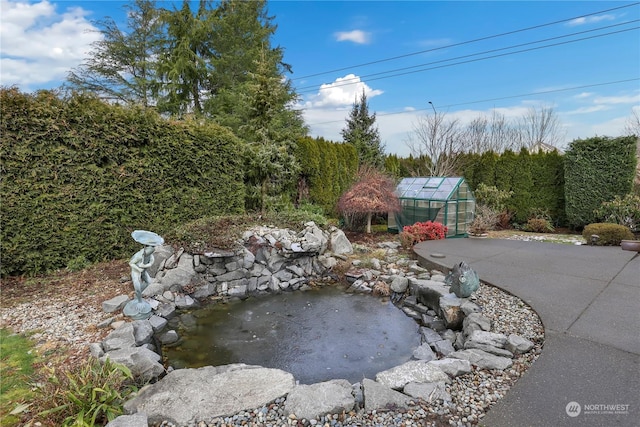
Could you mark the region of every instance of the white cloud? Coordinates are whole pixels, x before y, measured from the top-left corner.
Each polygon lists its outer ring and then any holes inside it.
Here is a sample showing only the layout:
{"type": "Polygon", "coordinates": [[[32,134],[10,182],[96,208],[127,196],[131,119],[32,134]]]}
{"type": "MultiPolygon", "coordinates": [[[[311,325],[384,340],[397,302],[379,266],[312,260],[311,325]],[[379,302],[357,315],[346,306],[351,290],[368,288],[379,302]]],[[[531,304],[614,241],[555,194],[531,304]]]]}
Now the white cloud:
{"type": "Polygon", "coordinates": [[[604,105],[594,105],[596,106],[581,107],[574,110],[568,111],[562,114],[568,115],[585,114],[587,114],[608,110],[610,109],[610,108],[604,105]]]}
{"type": "Polygon", "coordinates": [[[383,93],[381,90],[374,90],[365,83],[361,81],[360,77],[353,74],[349,74],[335,80],[333,83],[320,85],[320,89],[316,95],[311,96],[305,104],[305,108],[349,107],[350,108],[359,97],[363,91],[369,100],[374,97],[383,93]]]}
{"type": "Polygon", "coordinates": [[[640,92],[635,94],[630,95],[614,96],[602,96],[593,100],[597,104],[609,104],[607,105],[616,104],[634,104],[640,102],[640,92]]]}
{"type": "Polygon", "coordinates": [[[371,38],[371,33],[360,30],[353,30],[346,32],[337,32],[334,34],[337,41],[350,41],[359,44],[366,44],[370,42],[371,38]]]}
{"type": "Polygon", "coordinates": [[[62,13],[57,13],[55,5],[46,0],[36,3],[1,0],[0,5],[2,12],[0,16],[0,37],[2,41],[0,48],[0,65],[2,72],[0,77],[2,85],[17,85],[24,90],[29,90],[32,85],[42,86],[49,83],[55,86],[57,82],[65,78],[70,69],[79,65],[90,49],[91,43],[100,39],[101,35],[95,32],[96,28],[86,19],[88,12],[80,8],[68,8],[62,13]]]}
{"type": "Polygon", "coordinates": [[[604,21],[608,21],[615,20],[615,15],[606,14],[604,15],[590,16],[577,18],[568,22],[566,25],[571,26],[578,26],[588,24],[596,23],[604,21]]]}
{"type": "Polygon", "coordinates": [[[594,93],[590,92],[583,92],[579,94],[574,96],[574,98],[579,99],[583,99],[588,98],[594,95],[594,93]]]}

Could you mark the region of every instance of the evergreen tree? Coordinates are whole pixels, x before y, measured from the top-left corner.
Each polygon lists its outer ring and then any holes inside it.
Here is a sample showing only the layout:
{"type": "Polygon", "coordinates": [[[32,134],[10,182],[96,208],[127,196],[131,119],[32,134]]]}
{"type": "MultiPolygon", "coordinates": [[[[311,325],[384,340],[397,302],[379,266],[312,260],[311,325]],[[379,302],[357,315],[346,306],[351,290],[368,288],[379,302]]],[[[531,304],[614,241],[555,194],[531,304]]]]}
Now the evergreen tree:
{"type": "Polygon", "coordinates": [[[209,8],[210,2],[206,0],[200,0],[197,12],[194,14],[190,7],[188,0],[183,0],[182,8],[171,11],[163,10],[162,18],[166,25],[167,35],[159,60],[159,74],[163,81],[162,89],[158,103],[159,110],[177,116],[182,116],[186,114],[194,114],[199,117],[203,112],[203,96],[210,92],[211,70],[209,58],[213,56],[211,41],[213,37],[212,28],[213,13],[209,8]]]}
{"type": "Polygon", "coordinates": [[[72,70],[67,77],[68,89],[93,92],[104,99],[114,100],[129,104],[138,104],[146,107],[155,104],[154,93],[157,83],[155,58],[163,38],[163,32],[158,10],[153,0],[135,0],[131,5],[126,5],[127,13],[126,31],[121,30],[112,18],[108,17],[104,20],[95,23],[100,29],[103,39],[92,44],[92,52],[78,68],[72,70]]]}
{"type": "Polygon", "coordinates": [[[354,103],[348,119],[347,118],[346,127],[341,132],[344,142],[354,145],[358,153],[360,165],[369,165],[378,168],[383,168],[385,159],[384,152],[384,146],[381,142],[378,128],[375,125],[375,113],[369,116],[367,98],[363,90],[361,97],[354,103]]]}
{"type": "Polygon", "coordinates": [[[274,73],[274,64],[265,51],[257,61],[257,69],[255,73],[249,73],[250,80],[241,87],[247,98],[245,122],[237,129],[238,135],[248,142],[247,163],[247,192],[248,198],[247,209],[257,208],[264,212],[269,208],[268,201],[270,197],[282,200],[283,196],[289,200],[293,200],[298,169],[295,153],[298,139],[304,136],[306,132],[301,113],[288,107],[296,98],[289,81],[284,82],[279,74],[274,73]]]}

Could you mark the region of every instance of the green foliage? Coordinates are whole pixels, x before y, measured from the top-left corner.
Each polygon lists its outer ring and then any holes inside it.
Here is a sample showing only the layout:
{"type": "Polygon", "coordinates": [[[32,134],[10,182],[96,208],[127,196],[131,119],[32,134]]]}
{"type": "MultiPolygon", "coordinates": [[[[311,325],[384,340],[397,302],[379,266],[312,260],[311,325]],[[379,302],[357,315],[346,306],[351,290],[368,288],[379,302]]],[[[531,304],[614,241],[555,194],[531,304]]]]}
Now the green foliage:
{"type": "Polygon", "coordinates": [[[475,199],[477,204],[486,206],[497,212],[502,212],[505,208],[505,203],[510,199],[513,194],[513,191],[500,190],[496,187],[492,185],[490,186],[484,183],[480,183],[474,192],[475,199]]]}
{"type": "Polygon", "coordinates": [[[41,391],[43,399],[50,399],[49,408],[39,413],[39,416],[58,423],[63,426],[90,427],[110,421],[122,414],[122,406],[132,392],[136,391],[131,372],[126,366],[112,362],[108,359],[103,363],[94,358],[90,358],[78,368],[65,372],[63,377],[59,375],[51,368],[48,382],[41,391]]]}
{"type": "Polygon", "coordinates": [[[168,122],[152,111],[110,105],[85,95],[75,95],[63,100],[49,90],[27,95],[13,88],[0,90],[2,121],[0,125],[3,202],[0,206],[3,223],[0,242],[3,257],[2,274],[34,274],[66,267],[72,261],[84,258],[91,263],[130,256],[137,248],[129,233],[135,229],[148,229],[162,234],[175,225],[215,212],[221,214],[242,212],[244,195],[242,159],[242,144],[229,130],[214,125],[191,122],[168,122]]]}
{"type": "Polygon", "coordinates": [[[634,235],[628,228],[622,225],[609,223],[593,223],[584,227],[582,234],[587,243],[592,243],[591,235],[597,235],[598,239],[595,241],[595,245],[602,246],[613,246],[620,245],[622,240],[634,240],[634,235]]]}
{"type": "Polygon", "coordinates": [[[353,105],[345,127],[341,132],[344,142],[352,145],[356,148],[359,160],[359,165],[367,165],[379,168],[384,167],[384,146],[381,141],[378,128],[375,125],[375,113],[369,116],[367,99],[364,90],[359,98],[353,105]]]}
{"type": "Polygon", "coordinates": [[[603,202],[611,201],[617,196],[623,196],[631,192],[634,178],[637,159],[635,155],[636,147],[636,137],[631,136],[618,138],[600,137],[595,137],[583,140],[576,140],[571,143],[569,151],[565,154],[565,193],[567,222],[573,227],[580,227],[598,220],[595,212],[603,202]]]}
{"type": "Polygon", "coordinates": [[[336,205],[341,195],[351,186],[357,173],[358,161],[357,153],[354,147],[350,145],[333,143],[320,138],[313,139],[308,137],[298,139],[296,157],[300,165],[300,174],[298,178],[297,200],[298,204],[308,202],[321,207],[327,215],[336,215],[336,205]]]}
{"type": "Polygon", "coordinates": [[[546,153],[540,152],[532,154],[523,149],[517,154],[508,150],[499,156],[491,151],[480,154],[464,154],[461,163],[461,172],[472,188],[477,201],[481,201],[484,197],[482,184],[500,191],[507,192],[512,195],[507,199],[503,200],[504,204],[494,208],[498,213],[507,211],[518,222],[526,222],[531,213],[537,209],[543,208],[549,211],[552,223],[564,223],[564,170],[563,157],[556,152],[546,153]]]}
{"type": "Polygon", "coordinates": [[[525,231],[543,233],[549,233],[555,231],[555,229],[552,224],[550,215],[547,209],[534,209],[532,212],[530,217],[525,225],[524,224],[523,230],[525,231]]]}
{"type": "Polygon", "coordinates": [[[596,218],[604,222],[608,222],[626,226],[633,232],[637,232],[640,226],[640,196],[630,193],[623,197],[617,196],[611,201],[605,202],[595,211],[596,218]]]}
{"type": "Polygon", "coordinates": [[[156,73],[155,58],[159,57],[159,51],[163,37],[161,22],[159,18],[160,13],[153,0],[135,0],[124,6],[127,10],[126,31],[121,30],[113,19],[109,17],[96,23],[103,38],[91,44],[92,49],[81,65],[69,73],[67,79],[70,87],[75,90],[85,90],[109,99],[133,105],[137,104],[145,106],[153,105],[154,93],[159,82],[156,73]]]}
{"type": "Polygon", "coordinates": [[[28,409],[33,395],[29,382],[33,373],[33,366],[35,359],[32,343],[22,335],[12,334],[8,329],[0,329],[0,418],[4,427],[17,426],[20,422],[20,408],[28,409]]]}

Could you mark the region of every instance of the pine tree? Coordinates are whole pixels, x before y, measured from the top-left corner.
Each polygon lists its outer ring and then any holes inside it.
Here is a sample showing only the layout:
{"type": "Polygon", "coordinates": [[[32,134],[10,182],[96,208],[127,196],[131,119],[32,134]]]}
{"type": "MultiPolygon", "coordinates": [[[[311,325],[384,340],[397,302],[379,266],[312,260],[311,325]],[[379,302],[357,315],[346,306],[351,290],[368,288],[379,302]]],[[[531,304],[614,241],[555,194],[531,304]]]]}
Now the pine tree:
{"type": "Polygon", "coordinates": [[[375,125],[375,113],[369,116],[367,97],[363,90],[361,97],[354,103],[351,111],[349,117],[346,122],[346,127],[341,132],[344,142],[354,145],[358,153],[360,165],[367,165],[379,168],[383,168],[385,159],[384,150],[384,146],[381,142],[378,128],[375,125]]]}
{"type": "Polygon", "coordinates": [[[121,30],[113,19],[109,18],[95,23],[100,29],[103,39],[92,44],[92,51],[82,64],[67,75],[67,87],[73,90],[88,91],[96,94],[104,99],[113,100],[129,104],[138,104],[146,107],[155,104],[154,93],[158,83],[155,59],[164,36],[158,10],[153,0],[135,0],[132,5],[126,5],[127,13],[126,31],[121,30]]]}

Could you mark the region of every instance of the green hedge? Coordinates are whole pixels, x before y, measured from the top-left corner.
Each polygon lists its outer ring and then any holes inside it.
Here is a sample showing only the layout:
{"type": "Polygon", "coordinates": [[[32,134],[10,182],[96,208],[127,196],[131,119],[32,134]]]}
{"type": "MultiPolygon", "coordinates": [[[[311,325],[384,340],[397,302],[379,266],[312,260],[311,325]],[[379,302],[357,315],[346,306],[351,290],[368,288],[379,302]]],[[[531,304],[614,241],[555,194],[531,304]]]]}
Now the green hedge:
{"type": "Polygon", "coordinates": [[[614,246],[620,245],[622,240],[634,240],[634,235],[628,228],[622,225],[609,223],[593,223],[584,227],[582,234],[588,244],[594,244],[600,246],[605,246],[609,245],[614,246]],[[599,236],[596,241],[592,243],[591,236],[595,235],[599,236]]]}
{"type": "Polygon", "coordinates": [[[358,156],[355,147],[350,144],[335,143],[327,141],[322,138],[313,138],[307,137],[299,140],[296,155],[304,172],[300,177],[298,202],[309,202],[321,206],[327,215],[336,215],[336,206],[339,198],[352,184],[358,169],[358,156]]]}
{"type": "Polygon", "coordinates": [[[617,196],[623,197],[632,191],[636,165],[636,136],[614,138],[598,137],[582,140],[576,140],[571,143],[569,151],[565,154],[565,192],[567,221],[571,227],[580,228],[590,223],[597,221],[595,210],[600,207],[603,202],[611,201],[617,196]]]}
{"type": "Polygon", "coordinates": [[[490,186],[494,186],[500,190],[509,191],[513,193],[512,197],[505,202],[506,207],[513,215],[513,221],[525,224],[534,212],[547,211],[555,224],[564,224],[564,183],[563,156],[556,152],[546,153],[540,152],[531,154],[524,148],[518,153],[508,150],[499,155],[491,151],[480,154],[465,154],[461,160],[461,166],[460,173],[475,191],[481,183],[490,186]]]}
{"type": "Polygon", "coordinates": [[[71,260],[84,259],[93,262],[130,256],[140,246],[129,237],[133,229],[148,229],[162,234],[178,224],[211,214],[239,213],[243,211],[244,190],[241,157],[242,142],[225,128],[188,122],[169,122],[151,111],[110,105],[91,97],[75,95],[63,100],[49,90],[27,95],[13,88],[1,88],[2,201],[1,216],[2,275],[46,272],[66,266],[71,260]]]}

